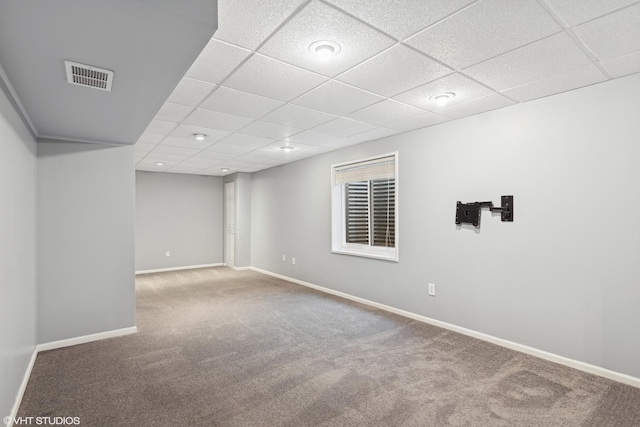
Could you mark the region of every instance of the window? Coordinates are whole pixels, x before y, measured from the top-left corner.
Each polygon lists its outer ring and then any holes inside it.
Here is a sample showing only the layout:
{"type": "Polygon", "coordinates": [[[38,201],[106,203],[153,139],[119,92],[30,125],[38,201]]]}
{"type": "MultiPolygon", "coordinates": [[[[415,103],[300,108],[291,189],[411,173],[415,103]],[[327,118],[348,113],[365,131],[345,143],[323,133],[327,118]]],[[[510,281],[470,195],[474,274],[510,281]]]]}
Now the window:
{"type": "Polygon", "coordinates": [[[398,261],[397,238],[397,153],[332,166],[332,252],[398,261]]]}

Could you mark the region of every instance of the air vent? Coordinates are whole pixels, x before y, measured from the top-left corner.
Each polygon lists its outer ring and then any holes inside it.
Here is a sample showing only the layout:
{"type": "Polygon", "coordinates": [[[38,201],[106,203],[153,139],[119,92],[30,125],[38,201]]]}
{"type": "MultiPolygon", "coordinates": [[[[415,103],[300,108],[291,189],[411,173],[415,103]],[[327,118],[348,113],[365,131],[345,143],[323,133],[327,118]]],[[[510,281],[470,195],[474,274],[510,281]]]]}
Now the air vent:
{"type": "Polygon", "coordinates": [[[111,91],[114,72],[109,70],[99,68],[87,65],[65,60],[65,64],[67,79],[68,83],[81,86],[107,91],[111,91]]]}

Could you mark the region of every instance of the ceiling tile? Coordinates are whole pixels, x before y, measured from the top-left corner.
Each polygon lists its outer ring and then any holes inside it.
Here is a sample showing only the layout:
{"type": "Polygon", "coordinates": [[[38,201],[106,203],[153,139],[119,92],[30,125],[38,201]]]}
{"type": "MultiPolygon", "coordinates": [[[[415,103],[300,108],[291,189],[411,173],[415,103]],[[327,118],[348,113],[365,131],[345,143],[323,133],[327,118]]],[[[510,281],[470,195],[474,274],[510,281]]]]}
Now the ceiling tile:
{"type": "Polygon", "coordinates": [[[380,126],[384,126],[390,123],[414,117],[425,113],[425,111],[420,109],[403,104],[390,100],[386,100],[369,106],[350,114],[346,117],[356,120],[373,124],[380,126]]]}
{"type": "Polygon", "coordinates": [[[297,97],[326,81],[326,78],[290,65],[259,55],[254,55],[224,83],[229,87],[269,98],[280,100],[285,102],[297,97]]]}
{"type": "Polygon", "coordinates": [[[257,121],[243,128],[240,133],[246,134],[277,140],[284,138],[302,131],[302,129],[294,128],[263,121],[257,121]]]}
{"type": "Polygon", "coordinates": [[[640,72],[640,51],[637,51],[630,54],[607,60],[601,62],[601,65],[615,78],[624,76],[638,72],[640,72]]]}
{"type": "Polygon", "coordinates": [[[193,109],[193,107],[167,102],[165,103],[158,112],[155,117],[156,121],[157,120],[172,122],[181,122],[193,109]]]}
{"type": "Polygon", "coordinates": [[[315,72],[329,76],[335,76],[394,44],[394,40],[355,19],[319,1],[312,0],[303,10],[299,12],[265,43],[259,51],[264,54],[315,72]],[[326,40],[338,43],[341,50],[338,54],[329,58],[321,58],[310,52],[309,47],[313,42],[326,40]]]}
{"type": "Polygon", "coordinates": [[[558,16],[568,27],[572,27],[576,25],[601,16],[617,10],[621,8],[637,2],[637,0],[544,0],[558,16]]]}
{"type": "Polygon", "coordinates": [[[171,173],[196,174],[195,173],[203,169],[205,168],[198,168],[188,167],[182,166],[182,163],[167,170],[166,172],[171,173]]]}
{"type": "Polygon", "coordinates": [[[206,151],[214,152],[219,153],[234,154],[238,155],[242,154],[247,153],[254,150],[254,147],[243,146],[231,144],[226,144],[222,142],[214,144],[206,149],[206,151]]]}
{"type": "Polygon", "coordinates": [[[358,87],[389,97],[436,79],[450,73],[451,70],[441,65],[403,45],[398,45],[356,67],[338,78],[340,80],[358,87]]]}
{"type": "Polygon", "coordinates": [[[249,118],[212,111],[199,108],[183,121],[187,124],[209,128],[224,130],[233,132],[238,130],[254,120],[249,118]]]}
{"type": "Polygon", "coordinates": [[[150,133],[163,135],[167,135],[173,131],[177,125],[177,122],[170,122],[158,120],[153,119],[150,123],[146,129],[144,133],[150,133]]]}
{"type": "Polygon", "coordinates": [[[246,134],[234,133],[220,142],[227,144],[231,144],[256,148],[265,146],[275,142],[273,139],[265,138],[260,137],[246,134]]]}
{"type": "Polygon", "coordinates": [[[195,107],[217,86],[203,81],[187,78],[186,77],[181,80],[168,99],[169,102],[195,107]]]}
{"type": "Polygon", "coordinates": [[[202,169],[210,167],[220,162],[219,160],[209,159],[211,161],[204,161],[204,159],[194,158],[192,157],[180,163],[179,166],[189,167],[194,168],[202,169]]]}
{"type": "Polygon", "coordinates": [[[195,140],[194,138],[185,138],[173,136],[169,136],[159,145],[163,145],[177,147],[181,147],[200,150],[204,149],[211,145],[212,145],[213,141],[208,140],[202,141],[195,140]]]}
{"type": "Polygon", "coordinates": [[[454,68],[461,69],[558,32],[562,29],[549,14],[534,0],[483,0],[426,30],[407,42],[420,50],[454,68]]]}
{"type": "Polygon", "coordinates": [[[190,140],[195,140],[194,135],[197,134],[201,134],[205,135],[205,140],[201,143],[209,145],[213,142],[215,142],[229,135],[231,132],[222,130],[209,128],[200,126],[196,126],[182,123],[171,133],[171,137],[172,136],[189,139],[190,140]]]}
{"type": "Polygon", "coordinates": [[[289,127],[293,127],[303,129],[313,127],[336,118],[336,116],[320,112],[303,107],[290,104],[285,105],[263,117],[261,120],[284,125],[289,127]]]}
{"type": "Polygon", "coordinates": [[[288,141],[306,144],[311,145],[323,145],[340,138],[340,137],[333,136],[318,132],[312,131],[305,131],[287,138],[285,139],[288,141]]]}
{"type": "Polygon", "coordinates": [[[134,147],[135,147],[135,151],[138,153],[147,153],[152,150],[156,147],[156,144],[147,143],[141,142],[137,142],[134,147]]]}
{"type": "Polygon", "coordinates": [[[402,39],[440,20],[454,12],[474,2],[476,0],[396,0],[392,1],[386,0],[330,0],[333,4],[397,38],[402,39]]]}
{"type": "Polygon", "coordinates": [[[288,141],[279,141],[264,147],[260,150],[269,150],[274,151],[278,153],[284,153],[284,157],[292,157],[294,153],[304,150],[310,149],[314,146],[299,143],[295,143],[288,141]],[[292,147],[295,149],[291,151],[286,151],[281,148],[285,146],[292,147]]]}
{"type": "Polygon", "coordinates": [[[156,161],[163,162],[180,162],[187,159],[190,156],[165,153],[161,153],[155,150],[154,150],[147,156],[146,160],[152,159],[156,161]]]}
{"type": "Polygon", "coordinates": [[[160,144],[154,148],[153,153],[159,153],[174,154],[186,156],[191,156],[201,151],[201,149],[195,148],[180,147],[160,144]]]}
{"type": "Polygon", "coordinates": [[[637,4],[608,15],[583,24],[572,29],[589,50],[600,60],[604,60],[609,59],[633,52],[640,49],[640,3],[637,4]]]}
{"type": "Polygon", "coordinates": [[[282,23],[304,0],[218,0],[218,28],[214,37],[249,49],[254,49],[282,23]]]}
{"type": "Polygon", "coordinates": [[[526,46],[466,69],[465,73],[497,90],[504,90],[539,80],[574,69],[591,64],[590,60],[582,50],[578,48],[570,37],[563,32],[548,38],[526,46]]]}
{"type": "Polygon", "coordinates": [[[454,119],[473,115],[515,104],[516,103],[499,94],[494,94],[481,98],[477,99],[441,110],[437,113],[454,119]]]}
{"type": "Polygon", "coordinates": [[[255,165],[262,165],[267,161],[264,157],[258,156],[254,156],[253,153],[248,153],[250,154],[245,154],[240,156],[236,158],[236,160],[245,163],[249,163],[255,165]]]}
{"type": "Polygon", "coordinates": [[[385,98],[379,96],[336,81],[329,81],[329,82],[317,88],[293,101],[294,104],[336,115],[341,116],[379,101],[381,101],[385,98]]]}
{"type": "Polygon", "coordinates": [[[179,163],[176,161],[168,161],[156,159],[146,158],[139,162],[136,166],[136,170],[143,170],[148,171],[161,172],[165,171],[179,163]],[[158,162],[163,163],[163,165],[157,165],[158,162]]]}
{"type": "Polygon", "coordinates": [[[346,137],[375,128],[377,126],[345,118],[340,118],[321,125],[313,129],[315,132],[319,132],[341,137],[346,137]]]}
{"type": "Polygon", "coordinates": [[[428,113],[420,116],[415,117],[390,124],[389,127],[399,129],[405,131],[411,131],[417,129],[431,126],[451,120],[449,118],[432,113],[428,113]]]}
{"type": "Polygon", "coordinates": [[[522,102],[559,93],[575,89],[581,87],[597,83],[607,80],[607,78],[594,64],[589,66],[573,70],[560,74],[555,75],[542,80],[504,91],[503,94],[518,101],[522,102]]]}
{"type": "MultiPolygon", "coordinates": [[[[359,143],[379,139],[393,135],[399,134],[403,132],[396,129],[392,129],[383,127],[379,127],[374,129],[357,134],[349,137],[347,142],[359,143]]],[[[347,141],[342,141],[343,143],[347,141]]]]}
{"type": "Polygon", "coordinates": [[[232,171],[228,171],[224,172],[221,169],[220,165],[209,168],[205,169],[204,169],[198,172],[199,175],[220,176],[224,176],[233,173],[232,171]]]}
{"type": "Polygon", "coordinates": [[[285,154],[284,151],[275,151],[272,149],[267,149],[261,148],[250,153],[250,156],[263,158],[265,163],[266,163],[270,160],[284,157],[285,154]]]}
{"type": "Polygon", "coordinates": [[[226,43],[211,39],[189,70],[187,71],[186,76],[187,77],[217,84],[219,83],[250,54],[250,51],[232,46],[226,43]]]}
{"type": "Polygon", "coordinates": [[[225,87],[219,87],[209,98],[202,103],[201,108],[246,117],[257,119],[284,104],[283,102],[248,93],[225,87]]]}
{"type": "Polygon", "coordinates": [[[138,142],[145,143],[155,144],[159,143],[162,139],[164,139],[166,135],[156,134],[146,132],[142,134],[138,140],[138,142]]]}
{"type": "Polygon", "coordinates": [[[206,150],[201,152],[189,159],[191,161],[209,161],[216,164],[220,162],[228,160],[238,156],[235,154],[216,152],[206,150]]]}
{"type": "Polygon", "coordinates": [[[447,92],[455,93],[455,97],[448,102],[447,106],[450,106],[488,95],[494,92],[490,89],[462,75],[455,73],[410,90],[394,97],[395,99],[420,108],[431,111],[435,111],[445,107],[440,106],[429,97],[442,93],[447,92]]]}

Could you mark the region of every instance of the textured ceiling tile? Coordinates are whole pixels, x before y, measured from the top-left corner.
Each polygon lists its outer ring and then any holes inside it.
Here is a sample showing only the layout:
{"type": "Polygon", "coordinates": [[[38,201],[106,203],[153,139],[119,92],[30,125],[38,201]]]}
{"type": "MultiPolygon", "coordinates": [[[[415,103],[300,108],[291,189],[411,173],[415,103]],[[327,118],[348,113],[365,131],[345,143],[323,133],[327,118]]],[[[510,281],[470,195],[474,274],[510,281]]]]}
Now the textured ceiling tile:
{"type": "Polygon", "coordinates": [[[470,101],[465,103],[456,105],[439,111],[438,114],[455,119],[477,114],[505,107],[514,104],[514,102],[499,94],[493,94],[488,96],[470,101]]]}
{"type": "Polygon", "coordinates": [[[330,0],[333,4],[374,26],[397,38],[402,39],[440,20],[454,12],[474,2],[476,0],[396,0],[392,1],[386,0],[330,0]]]}
{"type": "Polygon", "coordinates": [[[302,131],[302,129],[294,128],[268,122],[260,121],[256,121],[242,129],[240,133],[246,134],[277,140],[284,138],[302,131]]]}
{"type": "Polygon", "coordinates": [[[169,136],[163,141],[162,141],[161,145],[187,148],[201,150],[206,148],[212,144],[212,141],[199,141],[192,138],[185,138],[173,136],[169,136]]]}
{"type": "Polygon", "coordinates": [[[384,98],[373,94],[336,81],[331,81],[293,101],[294,104],[304,106],[316,110],[340,116],[372,104],[383,100],[384,98]]]}
{"type": "Polygon", "coordinates": [[[224,153],[240,155],[254,150],[253,147],[244,146],[232,144],[225,144],[224,142],[220,142],[212,145],[205,150],[207,151],[224,153]]]}
{"type": "Polygon", "coordinates": [[[177,125],[177,122],[172,122],[157,120],[153,119],[150,123],[146,129],[144,133],[150,133],[162,135],[167,135],[173,131],[177,125]]]}
{"type": "Polygon", "coordinates": [[[576,25],[601,16],[637,2],[637,0],[544,0],[550,7],[568,27],[572,27],[576,25]]]}
{"type": "Polygon", "coordinates": [[[394,99],[431,111],[435,111],[444,108],[444,106],[439,106],[434,100],[430,99],[432,96],[446,92],[454,93],[455,95],[445,106],[450,106],[488,95],[494,92],[491,90],[468,78],[457,73],[455,73],[395,96],[394,99]]]}
{"type": "Polygon", "coordinates": [[[161,172],[161,171],[165,171],[179,163],[178,161],[171,161],[152,158],[147,157],[139,162],[136,166],[136,169],[141,170],[161,172]],[[158,162],[163,163],[162,165],[157,165],[158,162]]]}
{"type": "Polygon", "coordinates": [[[526,46],[466,69],[465,73],[495,89],[501,91],[532,82],[591,64],[590,60],[582,50],[578,48],[568,35],[563,32],[548,38],[526,46]]]}
{"type": "Polygon", "coordinates": [[[436,79],[450,73],[450,69],[441,65],[403,45],[398,45],[368,61],[339,77],[339,80],[384,96],[389,97],[436,79]]]}
{"type": "Polygon", "coordinates": [[[267,149],[261,148],[250,153],[251,156],[263,158],[265,163],[266,163],[271,159],[276,159],[284,157],[285,153],[286,152],[282,151],[277,152],[271,149],[267,149]]]}
{"type": "Polygon", "coordinates": [[[254,55],[226,81],[225,85],[235,89],[286,102],[299,96],[326,81],[324,77],[260,55],[254,55]]]}
{"type": "Polygon", "coordinates": [[[221,82],[224,78],[250,54],[249,51],[235,47],[219,41],[212,39],[204,49],[186,74],[187,77],[217,84],[221,82]]]}
{"type": "Polygon", "coordinates": [[[201,134],[205,135],[205,141],[202,143],[211,143],[219,140],[229,135],[231,132],[217,129],[213,129],[205,127],[191,125],[185,124],[180,124],[171,134],[171,136],[190,139],[191,140],[195,140],[194,137],[195,134],[201,134]]]}
{"type": "Polygon", "coordinates": [[[162,162],[168,161],[175,162],[180,162],[187,159],[189,156],[185,155],[181,155],[165,153],[160,152],[154,149],[147,157],[147,159],[151,159],[162,162]]]}
{"type": "Polygon", "coordinates": [[[195,107],[217,86],[203,81],[187,78],[186,77],[181,80],[168,99],[169,102],[195,107]]]}
{"type": "Polygon", "coordinates": [[[339,118],[337,119],[314,128],[313,131],[341,137],[346,137],[369,130],[373,129],[377,126],[345,118],[339,118]]]}
{"type": "Polygon", "coordinates": [[[146,132],[142,134],[138,140],[139,143],[145,143],[156,144],[160,142],[166,135],[157,134],[146,132]]]}
{"type": "Polygon", "coordinates": [[[216,152],[204,150],[199,153],[191,158],[190,160],[197,161],[221,162],[237,157],[237,154],[232,154],[216,152]]]}
{"type": "Polygon", "coordinates": [[[573,70],[531,83],[501,92],[505,95],[522,102],[559,93],[575,89],[581,87],[597,83],[607,80],[607,78],[594,64],[589,66],[573,70]]]}
{"type": "Polygon", "coordinates": [[[320,112],[303,107],[290,104],[287,104],[263,117],[261,120],[274,123],[281,124],[286,126],[304,129],[316,126],[323,123],[327,122],[336,118],[336,116],[320,112]]]}
{"type": "Polygon", "coordinates": [[[161,144],[156,146],[153,151],[159,153],[174,154],[186,156],[191,156],[199,152],[201,149],[195,148],[179,147],[161,144]]]}
{"type": "Polygon", "coordinates": [[[640,49],[640,3],[595,20],[586,23],[576,27],[573,30],[591,52],[600,60],[604,60],[609,59],[633,52],[640,49]]]}
{"type": "Polygon", "coordinates": [[[635,73],[640,72],[640,51],[637,51],[630,54],[614,58],[601,62],[601,65],[615,78],[624,76],[635,73]]]}
{"type": "Polygon", "coordinates": [[[194,174],[204,168],[200,167],[195,167],[183,166],[183,163],[181,163],[176,166],[173,167],[166,171],[166,172],[171,173],[194,174]]]}
{"type": "Polygon", "coordinates": [[[209,98],[202,103],[201,108],[255,119],[259,118],[284,104],[283,102],[248,93],[225,87],[219,87],[209,98]]]}
{"type": "Polygon", "coordinates": [[[451,120],[450,118],[442,116],[432,113],[428,113],[423,115],[393,123],[388,126],[390,127],[399,129],[405,131],[411,131],[417,129],[431,126],[451,120]]]}
{"type": "Polygon", "coordinates": [[[411,39],[407,43],[454,68],[461,69],[558,32],[562,29],[549,14],[534,0],[484,0],[428,29],[411,39]]]}
{"type": "Polygon", "coordinates": [[[356,120],[373,124],[380,126],[384,126],[390,123],[414,117],[425,113],[425,111],[417,108],[408,106],[391,100],[386,100],[364,108],[348,115],[347,117],[356,120]]]}
{"type": "Polygon", "coordinates": [[[287,138],[285,139],[288,141],[301,143],[311,145],[323,145],[328,143],[339,138],[340,137],[333,136],[318,132],[312,131],[306,131],[287,138]]]}
{"type": "Polygon", "coordinates": [[[380,139],[386,137],[398,134],[403,132],[397,129],[393,129],[382,127],[377,128],[353,135],[342,141],[344,144],[345,142],[352,143],[358,143],[380,139]]]}
{"type": "Polygon", "coordinates": [[[193,107],[167,102],[164,103],[164,104],[155,116],[155,120],[158,120],[172,122],[181,122],[193,109],[193,107]]]}
{"type": "Polygon", "coordinates": [[[156,144],[140,142],[135,143],[135,152],[138,153],[147,153],[152,150],[156,147],[156,144]]]}
{"type": "Polygon", "coordinates": [[[246,134],[234,133],[220,142],[227,144],[232,144],[236,145],[252,147],[256,148],[265,146],[275,142],[273,139],[265,138],[260,137],[246,134]]]}
{"type": "Polygon", "coordinates": [[[187,124],[209,128],[217,129],[234,132],[249,124],[253,119],[203,109],[197,109],[183,122],[187,124]]]}
{"type": "Polygon", "coordinates": [[[218,29],[213,37],[254,50],[269,34],[271,34],[304,0],[218,0],[218,29]]]}
{"type": "Polygon", "coordinates": [[[314,0],[310,3],[283,27],[259,49],[261,53],[321,74],[329,76],[334,76],[354,66],[360,62],[387,48],[393,44],[394,40],[341,12],[327,5],[314,0]],[[338,54],[329,58],[322,58],[310,52],[309,48],[311,44],[321,40],[326,40],[338,43],[341,49],[338,54]]]}

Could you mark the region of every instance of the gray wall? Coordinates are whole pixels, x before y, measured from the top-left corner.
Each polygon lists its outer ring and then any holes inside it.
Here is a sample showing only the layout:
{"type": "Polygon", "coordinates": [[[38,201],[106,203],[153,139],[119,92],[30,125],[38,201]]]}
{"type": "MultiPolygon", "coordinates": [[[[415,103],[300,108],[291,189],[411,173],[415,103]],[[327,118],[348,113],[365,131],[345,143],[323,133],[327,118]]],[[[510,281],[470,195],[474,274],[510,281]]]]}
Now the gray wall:
{"type": "Polygon", "coordinates": [[[38,148],[38,342],[42,343],[135,326],[134,251],[135,199],[134,146],[114,147],[104,145],[60,142],[40,142],[38,148]]]}
{"type": "MultiPolygon", "coordinates": [[[[234,258],[234,266],[239,268],[251,266],[251,192],[251,187],[252,175],[248,173],[236,173],[224,177],[224,183],[235,182],[235,241],[234,247],[235,251],[234,258]]],[[[225,225],[226,223],[226,208],[225,211],[225,225]]]]}
{"type": "Polygon", "coordinates": [[[253,174],[252,192],[252,260],[254,266],[533,347],[640,378],[640,284],[640,239],[638,186],[640,182],[640,75],[633,76],[409,133],[361,145],[253,174]],[[395,151],[399,151],[399,264],[330,253],[330,164],[395,151]],[[457,229],[454,223],[455,201],[500,201],[500,195],[515,195],[515,223],[504,223],[484,211],[480,233],[467,228],[457,229]],[[437,297],[427,295],[427,282],[437,284],[437,297]],[[296,256],[297,265],[289,263],[290,256],[296,256]],[[287,254],[288,262],[282,262],[282,254],[287,254]]]}
{"type": "Polygon", "coordinates": [[[37,175],[36,143],[4,93],[4,87],[0,77],[0,152],[3,162],[0,172],[0,300],[2,304],[0,311],[0,413],[2,417],[9,415],[36,344],[36,184],[37,175]]]}
{"type": "Polygon", "coordinates": [[[223,263],[223,183],[220,177],[136,171],[136,271],[223,263]],[[170,257],[165,256],[166,251],[170,251],[170,257]]]}

